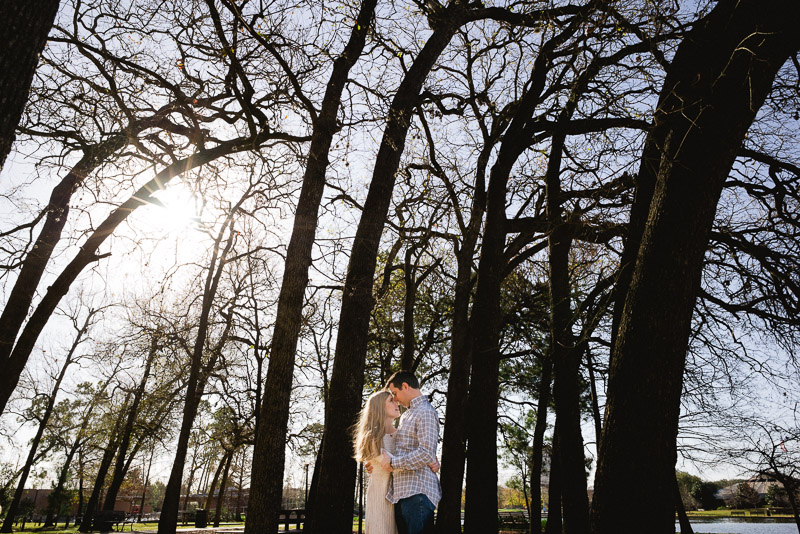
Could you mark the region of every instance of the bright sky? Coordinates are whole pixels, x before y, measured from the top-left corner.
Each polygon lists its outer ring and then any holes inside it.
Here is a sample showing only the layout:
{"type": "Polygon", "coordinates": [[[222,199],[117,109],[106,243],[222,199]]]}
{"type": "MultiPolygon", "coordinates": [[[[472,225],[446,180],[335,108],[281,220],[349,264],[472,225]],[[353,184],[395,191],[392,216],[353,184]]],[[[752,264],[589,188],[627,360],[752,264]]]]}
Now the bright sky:
{"type": "MultiPolygon", "coordinates": [[[[156,196],[163,206],[153,205],[139,208],[103,247],[100,251],[112,251],[113,255],[82,275],[80,282],[87,292],[110,301],[145,295],[175,266],[197,258],[209,245],[209,238],[202,232],[203,226],[213,223],[218,214],[211,205],[202,209],[202,198],[191,189],[191,173],[186,177],[177,179],[156,196]]],[[[40,179],[30,162],[18,153],[11,155],[0,177],[0,229],[21,223],[34,210],[31,206],[45,204],[56,177],[45,171],[40,179]],[[12,204],[5,195],[24,185],[23,196],[30,200],[30,205],[19,207],[12,204]]],[[[375,145],[380,133],[380,128],[365,127],[346,139],[349,144],[337,152],[337,157],[346,158],[348,165],[344,167],[338,162],[331,171],[339,185],[344,185],[356,200],[363,201],[366,195],[366,184],[371,174],[375,145]]],[[[322,240],[352,236],[359,216],[359,211],[339,202],[324,215],[318,235],[322,240]]],[[[63,320],[55,319],[48,325],[30,363],[32,373],[41,377],[45,371],[41,357],[43,350],[52,355],[63,349],[72,331],[63,320]]],[[[34,431],[29,427],[19,428],[13,417],[3,416],[0,428],[12,435],[11,442],[0,442],[0,460],[15,461],[34,431]]],[[[274,246],[287,241],[291,210],[296,192],[273,211],[270,229],[275,240],[267,244],[274,246]]],[[[330,265],[318,265],[311,271],[312,283],[329,284],[341,277],[347,260],[345,252],[337,255],[330,265]]],[[[84,206],[85,212],[71,219],[66,233],[85,230],[90,218],[95,225],[104,218],[109,209],[108,205],[84,206]]],[[[709,479],[730,478],[740,474],[735,468],[727,466],[707,468],[679,460],[678,468],[709,479]]],[[[42,289],[74,254],[76,241],[67,248],[59,251],[42,284],[42,289]]],[[[295,486],[300,484],[307,459],[288,456],[287,479],[295,486]]],[[[172,459],[169,451],[156,457],[152,474],[165,480],[171,466],[172,459]]],[[[92,377],[92,368],[81,368],[66,389],[77,381],[92,377]]],[[[594,425],[585,421],[583,428],[585,442],[594,442],[594,425]]],[[[174,276],[176,287],[190,278],[191,272],[187,269],[174,276]]],[[[371,73],[361,71],[360,75],[385,83],[386,73],[371,73]]],[[[500,465],[502,482],[514,475],[513,471],[500,465]]],[[[235,195],[235,190],[221,187],[217,195],[235,195]]],[[[440,136],[453,135],[453,130],[443,125],[440,136]]],[[[389,28],[394,26],[391,14],[386,13],[385,23],[389,28]]],[[[593,444],[587,444],[588,455],[597,456],[593,444]]],[[[328,199],[338,193],[329,188],[323,198],[328,199]]],[[[1,291],[7,291],[14,277],[9,277],[1,291]]],[[[106,335],[113,335],[114,324],[106,326],[106,335]]],[[[409,140],[409,150],[413,150],[413,140],[409,140]]],[[[396,60],[391,68],[398,68],[396,60]]],[[[594,475],[593,465],[590,483],[594,475]]]]}

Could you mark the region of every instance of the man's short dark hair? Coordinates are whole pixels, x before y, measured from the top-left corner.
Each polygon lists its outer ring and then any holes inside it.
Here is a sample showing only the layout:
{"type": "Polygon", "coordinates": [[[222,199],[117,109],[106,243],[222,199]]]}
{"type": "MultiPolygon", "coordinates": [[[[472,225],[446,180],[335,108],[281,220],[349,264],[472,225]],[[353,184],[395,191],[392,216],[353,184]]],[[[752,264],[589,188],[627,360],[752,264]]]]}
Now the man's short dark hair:
{"type": "Polygon", "coordinates": [[[394,373],[388,380],[386,386],[387,390],[390,385],[392,385],[400,390],[403,383],[408,384],[410,388],[419,389],[419,381],[412,371],[401,370],[394,373]]]}

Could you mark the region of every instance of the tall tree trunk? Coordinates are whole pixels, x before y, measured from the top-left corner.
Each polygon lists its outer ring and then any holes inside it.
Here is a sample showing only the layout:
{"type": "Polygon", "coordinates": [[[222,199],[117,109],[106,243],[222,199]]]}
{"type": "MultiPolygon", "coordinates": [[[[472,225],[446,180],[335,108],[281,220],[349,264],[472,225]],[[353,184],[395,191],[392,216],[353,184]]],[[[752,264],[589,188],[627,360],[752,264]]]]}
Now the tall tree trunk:
{"type": "Polygon", "coordinates": [[[424,247],[429,239],[429,234],[407,249],[405,256],[404,271],[404,284],[405,288],[403,324],[403,344],[400,362],[402,369],[415,373],[423,355],[426,351],[431,340],[433,330],[429,330],[426,340],[425,349],[420,354],[416,354],[415,323],[415,310],[419,288],[427,277],[437,268],[441,260],[437,260],[423,270],[421,274],[417,275],[418,266],[414,258],[416,250],[424,247]]]}
{"type": "Polygon", "coordinates": [[[224,468],[227,458],[227,454],[224,454],[215,472],[211,482],[205,502],[204,508],[209,511],[213,500],[214,492],[217,488],[217,484],[220,476],[224,468]]]}
{"type": "MultiPolygon", "coordinates": [[[[191,490],[192,485],[194,481],[194,476],[198,468],[195,464],[196,464],[197,456],[199,447],[195,445],[191,462],[190,473],[187,483],[186,489],[186,493],[183,504],[182,509],[185,512],[188,508],[188,503],[189,497],[191,490]]],[[[202,483],[202,477],[204,473],[202,471],[201,474],[200,480],[202,483]]]]}
{"type": "Polygon", "coordinates": [[[462,267],[462,262],[459,257],[459,273],[457,279],[454,304],[451,349],[450,374],[448,378],[447,401],[442,446],[442,457],[440,479],[442,490],[442,498],[438,507],[436,526],[441,534],[461,534],[461,514],[467,440],[467,403],[471,362],[471,340],[468,315],[470,295],[470,281],[472,258],[471,252],[468,264],[462,267]]]}
{"type": "Polygon", "coordinates": [[[527,92],[523,95],[502,143],[496,160],[491,170],[487,196],[486,221],[478,272],[478,284],[473,306],[472,323],[475,327],[469,400],[472,422],[469,429],[467,457],[466,499],[464,531],[468,534],[489,534],[498,532],[496,489],[498,479],[497,462],[485,460],[497,457],[497,414],[499,390],[498,374],[499,367],[500,289],[505,274],[504,251],[507,230],[506,207],[506,186],[511,170],[521,153],[527,148],[530,135],[528,124],[537,105],[546,82],[546,75],[549,69],[549,54],[575,30],[571,29],[564,32],[546,43],[533,65],[527,92]]]}
{"type": "Polygon", "coordinates": [[[548,491],[548,513],[545,534],[561,534],[563,529],[562,512],[562,488],[561,463],[559,458],[560,450],[558,440],[558,422],[556,422],[551,454],[550,457],[550,475],[548,491]]]}
{"type": "Polygon", "coordinates": [[[254,268],[250,266],[248,273],[250,277],[251,299],[253,310],[253,324],[255,332],[254,343],[254,354],[256,362],[255,393],[253,402],[254,410],[254,419],[253,442],[257,442],[260,423],[262,398],[263,376],[263,366],[266,355],[266,349],[262,348],[262,339],[259,306],[256,300],[255,293],[257,285],[254,282],[253,278],[254,268]],[[264,351],[262,356],[262,350],[264,351]]]}
{"type": "Polygon", "coordinates": [[[150,474],[152,466],[155,447],[151,452],[150,460],[148,466],[145,477],[143,487],[139,510],[139,522],[141,522],[144,511],[146,496],[149,483],[150,474]]]}
{"type": "Polygon", "coordinates": [[[414,312],[416,304],[417,294],[417,287],[413,254],[415,248],[411,246],[406,249],[404,271],[404,284],[405,288],[404,303],[403,328],[403,345],[401,359],[401,369],[408,370],[414,372],[413,367],[415,347],[415,329],[414,312]]]}
{"type": "Polygon", "coordinates": [[[688,518],[681,495],[677,478],[677,472],[675,472],[674,481],[674,488],[675,510],[679,520],[681,534],[693,534],[693,530],[688,518]]]}
{"type": "Polygon", "coordinates": [[[609,56],[598,56],[591,61],[571,86],[569,96],[558,117],[553,134],[547,171],[545,176],[547,219],[550,229],[548,240],[550,292],[550,334],[554,372],[554,383],[553,394],[555,400],[559,471],[564,525],[567,534],[581,534],[589,530],[589,507],[584,460],[584,449],[581,431],[580,396],[580,364],[584,348],[576,343],[572,330],[573,314],[570,303],[569,254],[573,237],[563,211],[564,198],[560,180],[562,156],[566,138],[566,128],[576,109],[581,96],[602,67],[640,50],[635,45],[624,48],[609,56]]]}
{"type": "Polygon", "coordinates": [[[560,182],[561,157],[566,135],[558,132],[553,138],[548,167],[545,178],[547,199],[546,206],[547,216],[551,229],[548,239],[551,354],[554,368],[554,383],[553,392],[557,422],[560,466],[564,527],[566,534],[585,534],[589,528],[589,508],[584,461],[584,448],[580,425],[580,367],[581,353],[576,344],[572,329],[572,315],[569,272],[569,254],[573,237],[563,218],[562,209],[563,197],[560,182]]]}
{"type": "MultiPolygon", "coordinates": [[[[316,455],[312,475],[311,483],[306,504],[306,517],[309,517],[314,509],[314,504],[319,486],[319,478],[321,458],[324,442],[324,436],[316,455]]],[[[327,421],[327,414],[326,419],[327,421]]]]}
{"type": "Polygon", "coordinates": [[[204,391],[208,373],[213,367],[231,324],[233,312],[229,311],[226,317],[226,327],[220,345],[211,349],[212,356],[203,369],[202,357],[206,350],[210,316],[228,254],[232,247],[235,235],[233,228],[233,208],[216,238],[204,286],[202,304],[197,333],[192,351],[189,377],[181,427],[176,448],[176,454],[166,488],[158,529],[158,534],[173,534],[177,526],[177,520],[180,501],[180,491],[183,481],[183,473],[191,432],[204,391]],[[222,242],[227,231],[228,238],[223,246],[222,242]]]}
{"type": "Polygon", "coordinates": [[[244,474],[244,466],[245,462],[246,450],[243,449],[242,454],[241,462],[239,468],[239,478],[237,486],[237,495],[235,509],[236,507],[235,520],[236,522],[242,521],[242,516],[241,499],[243,486],[244,474]]]}
{"type": "Polygon", "coordinates": [[[602,417],[600,413],[598,396],[595,377],[595,371],[591,351],[588,342],[584,342],[582,350],[586,356],[586,364],[588,373],[591,399],[591,404],[593,420],[595,428],[596,447],[599,452],[601,446],[600,442],[602,434],[602,417]]]}
{"type": "Polygon", "coordinates": [[[472,374],[468,399],[472,423],[469,428],[469,444],[467,452],[466,493],[464,532],[468,534],[489,534],[498,532],[497,509],[497,461],[486,461],[497,457],[497,413],[499,390],[498,372],[499,368],[500,289],[504,274],[503,256],[506,234],[505,225],[506,169],[510,170],[518,154],[509,154],[509,144],[503,143],[498,160],[492,170],[488,189],[486,222],[478,273],[478,284],[473,306],[472,322],[475,334],[473,349],[472,374]]]}
{"type": "Polygon", "coordinates": [[[112,479],[104,501],[103,510],[113,511],[118,493],[127,472],[126,462],[129,466],[134,455],[127,456],[130,443],[140,404],[144,396],[146,385],[150,372],[152,364],[159,348],[159,341],[155,334],[152,339],[150,348],[141,380],[134,394],[133,401],[120,440],[115,467],[112,479]]]}
{"type": "Polygon", "coordinates": [[[224,504],[227,484],[232,460],[235,452],[232,450],[227,454],[227,458],[224,463],[225,465],[220,484],[219,494],[216,503],[216,507],[213,527],[219,527],[221,515],[221,509],[224,504]]]}
{"type": "Polygon", "coordinates": [[[0,169],[2,169],[15,138],[15,130],[22,116],[37,64],[58,10],[59,0],[44,0],[37,2],[26,0],[4,0],[0,5],[0,18],[3,22],[4,29],[0,34],[0,169]]]}
{"type": "Polygon", "coordinates": [[[544,438],[547,426],[548,407],[550,402],[550,394],[552,375],[552,359],[549,354],[541,359],[542,370],[540,379],[536,421],[534,431],[531,454],[531,499],[532,503],[530,515],[530,534],[541,534],[541,512],[542,504],[541,477],[543,468],[544,438]]]}
{"type": "Polygon", "coordinates": [[[442,464],[440,476],[442,496],[438,509],[436,526],[440,534],[461,534],[461,512],[467,441],[466,422],[468,392],[471,363],[472,337],[469,332],[469,306],[473,284],[472,277],[474,256],[486,202],[485,175],[489,156],[494,145],[487,142],[478,159],[474,192],[469,222],[463,230],[462,244],[457,251],[457,273],[454,295],[450,361],[445,418],[442,446],[442,464]]]}
{"type": "Polygon", "coordinates": [[[431,69],[466,16],[461,2],[453,2],[445,11],[425,45],[400,84],[390,107],[382,141],[376,159],[372,179],[355,237],[346,278],[338,331],[347,334],[338,336],[330,385],[329,406],[330,416],[325,428],[318,486],[307,528],[313,534],[350,532],[352,528],[352,506],[356,481],[356,464],[351,453],[350,430],[361,404],[370,313],[374,305],[373,282],[380,239],[387,216],[399,164],[413,112],[420,100],[420,90],[431,69]]]}
{"type": "Polygon", "coordinates": [[[747,131],[769,91],[777,71],[800,46],[800,4],[791,0],[719,2],[708,16],[694,26],[679,47],[669,69],[644,154],[648,155],[653,145],[662,154],[655,175],[655,187],[640,245],[634,255],[636,259],[619,321],[610,369],[605,419],[593,501],[593,532],[607,534],[618,531],[620,516],[631,524],[648,524],[652,533],[674,533],[674,501],[671,497],[683,373],[692,312],[700,282],[704,254],[720,193],[747,131]],[[642,480],[648,480],[652,491],[629,493],[642,480]],[[622,491],[628,491],[628,499],[618,499],[622,491]]]}
{"type": "MultiPolygon", "coordinates": [[[[99,506],[101,496],[101,492],[105,483],[106,477],[111,466],[119,444],[119,435],[124,419],[125,419],[121,413],[110,432],[111,437],[102,457],[98,472],[79,527],[79,531],[85,533],[91,531],[93,515],[99,506]]],[[[129,393],[124,404],[127,405],[130,400],[130,395],[129,393]]]]}
{"type": "Polygon", "coordinates": [[[84,464],[82,450],[79,450],[78,457],[78,512],[76,518],[76,524],[79,518],[82,519],[83,515],[85,512],[84,501],[85,503],[84,494],[84,464]]]}
{"type": "Polygon", "coordinates": [[[245,528],[246,534],[277,531],[281,504],[285,455],[285,441],[287,432],[292,381],[305,292],[308,284],[308,273],[318,220],[319,207],[324,189],[330,147],[337,129],[337,116],[350,70],[362,53],[378,0],[363,0],[347,45],[334,62],[319,115],[314,118],[311,146],[287,252],[283,279],[279,296],[271,351],[258,422],[251,477],[251,486],[245,528]]]}

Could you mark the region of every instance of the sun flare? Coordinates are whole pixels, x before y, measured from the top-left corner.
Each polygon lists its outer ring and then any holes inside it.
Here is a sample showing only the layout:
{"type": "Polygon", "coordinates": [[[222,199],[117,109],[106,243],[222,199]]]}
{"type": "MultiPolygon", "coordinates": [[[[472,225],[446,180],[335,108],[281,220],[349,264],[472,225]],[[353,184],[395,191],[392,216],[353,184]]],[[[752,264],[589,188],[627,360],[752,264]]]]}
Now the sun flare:
{"type": "Polygon", "coordinates": [[[199,224],[201,220],[200,216],[202,204],[201,200],[193,193],[179,186],[159,192],[157,202],[152,203],[151,215],[148,221],[153,227],[171,231],[188,229],[199,224]]]}

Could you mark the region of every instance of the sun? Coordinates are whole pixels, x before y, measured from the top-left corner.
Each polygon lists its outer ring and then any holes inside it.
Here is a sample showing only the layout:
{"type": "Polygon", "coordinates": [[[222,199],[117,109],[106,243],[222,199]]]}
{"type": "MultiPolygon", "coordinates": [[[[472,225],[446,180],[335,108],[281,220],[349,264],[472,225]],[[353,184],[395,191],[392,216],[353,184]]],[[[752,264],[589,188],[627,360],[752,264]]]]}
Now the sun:
{"type": "Polygon", "coordinates": [[[181,184],[157,192],[157,198],[153,197],[148,212],[147,222],[154,230],[161,229],[171,232],[182,231],[197,227],[200,223],[203,203],[201,198],[181,184]]]}

